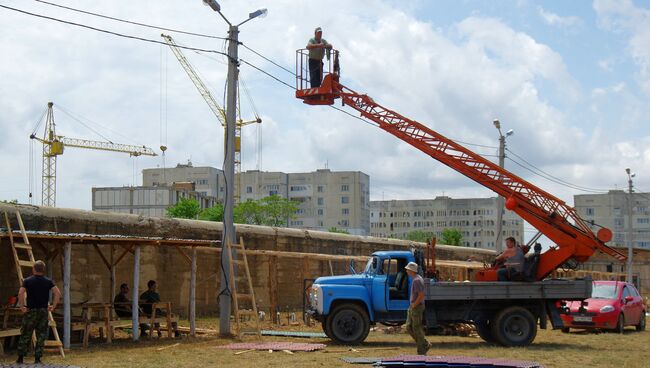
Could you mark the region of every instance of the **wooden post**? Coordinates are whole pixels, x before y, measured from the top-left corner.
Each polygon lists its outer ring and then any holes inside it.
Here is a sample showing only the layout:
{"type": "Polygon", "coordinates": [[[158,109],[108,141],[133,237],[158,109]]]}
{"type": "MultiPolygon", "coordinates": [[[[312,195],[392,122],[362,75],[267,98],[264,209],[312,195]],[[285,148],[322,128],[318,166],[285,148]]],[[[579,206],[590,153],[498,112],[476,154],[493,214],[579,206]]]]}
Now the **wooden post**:
{"type": "Polygon", "coordinates": [[[269,292],[269,311],[271,319],[274,323],[279,324],[280,322],[277,318],[276,311],[277,313],[278,299],[278,282],[277,256],[269,256],[269,274],[268,278],[269,292]]]}
{"type": "Polygon", "coordinates": [[[136,244],[134,254],[133,284],[132,291],[132,337],[133,341],[138,341],[139,337],[139,310],[138,308],[139,290],[140,260],[141,246],[136,244]]]}
{"type": "Polygon", "coordinates": [[[63,297],[64,315],[63,338],[64,349],[70,349],[71,331],[71,320],[70,287],[71,261],[71,241],[66,241],[64,247],[64,255],[63,284],[63,297]]]}
{"type": "Polygon", "coordinates": [[[330,275],[333,276],[334,276],[333,268],[332,263],[332,261],[330,260],[326,261],[328,262],[329,269],[330,271],[330,275]]]}
{"type": "Polygon", "coordinates": [[[196,282],[197,260],[197,251],[196,247],[192,247],[192,257],[190,279],[189,305],[189,314],[190,332],[190,336],[194,337],[196,333],[196,319],[195,321],[196,313],[196,302],[196,282]]]}

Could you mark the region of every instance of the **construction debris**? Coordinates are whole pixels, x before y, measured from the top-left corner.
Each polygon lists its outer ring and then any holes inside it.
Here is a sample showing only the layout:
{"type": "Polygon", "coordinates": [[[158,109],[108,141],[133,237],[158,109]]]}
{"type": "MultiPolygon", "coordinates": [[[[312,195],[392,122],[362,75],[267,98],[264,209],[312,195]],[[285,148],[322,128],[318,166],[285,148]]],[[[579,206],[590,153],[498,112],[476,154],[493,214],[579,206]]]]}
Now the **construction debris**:
{"type": "Polygon", "coordinates": [[[382,367],[445,367],[490,368],[544,368],[537,362],[500,359],[459,356],[435,356],[413,355],[401,355],[396,357],[386,358],[340,358],[344,361],[353,364],[371,364],[382,367]]]}
{"type": "Polygon", "coordinates": [[[215,348],[235,350],[259,350],[280,351],[288,350],[291,351],[313,351],[323,349],[327,346],[323,344],[295,343],[291,342],[273,342],[269,343],[232,343],[232,344],[216,346],[215,348]]]}
{"type": "Polygon", "coordinates": [[[286,331],[266,330],[262,330],[260,335],[267,336],[276,336],[291,337],[314,338],[327,338],[326,334],[321,332],[312,332],[290,331],[286,331]]]}

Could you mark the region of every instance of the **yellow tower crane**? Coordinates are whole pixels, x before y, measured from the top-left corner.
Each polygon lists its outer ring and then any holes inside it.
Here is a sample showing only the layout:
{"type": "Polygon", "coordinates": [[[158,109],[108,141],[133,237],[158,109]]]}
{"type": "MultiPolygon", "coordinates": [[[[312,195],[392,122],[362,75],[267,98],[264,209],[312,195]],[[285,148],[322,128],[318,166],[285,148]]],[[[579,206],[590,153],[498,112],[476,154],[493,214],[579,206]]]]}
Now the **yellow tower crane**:
{"type": "MultiPolygon", "coordinates": [[[[220,121],[222,126],[226,126],[225,110],[216,102],[209,90],[202,81],[192,66],[174,41],[170,35],[161,34],[161,36],[168,45],[183,68],[199,92],[214,114],[220,121]]],[[[240,196],[241,150],[241,128],[252,123],[262,123],[261,118],[257,117],[254,120],[244,121],[240,118],[237,118],[235,130],[235,154],[234,161],[235,181],[234,186],[235,190],[234,197],[236,202],[239,202],[240,196]]]]}
{"type": "Polygon", "coordinates": [[[42,206],[56,207],[56,168],[57,156],[62,155],[65,147],[69,147],[98,150],[127,153],[131,156],[138,156],[142,155],[151,156],[158,156],[152,149],[145,146],[141,146],[118,144],[110,142],[96,141],[72,138],[56,135],[56,128],[53,113],[53,102],[48,102],[47,116],[45,127],[44,138],[39,138],[33,132],[30,136],[31,139],[35,139],[43,144],[42,157],[42,206]]]}

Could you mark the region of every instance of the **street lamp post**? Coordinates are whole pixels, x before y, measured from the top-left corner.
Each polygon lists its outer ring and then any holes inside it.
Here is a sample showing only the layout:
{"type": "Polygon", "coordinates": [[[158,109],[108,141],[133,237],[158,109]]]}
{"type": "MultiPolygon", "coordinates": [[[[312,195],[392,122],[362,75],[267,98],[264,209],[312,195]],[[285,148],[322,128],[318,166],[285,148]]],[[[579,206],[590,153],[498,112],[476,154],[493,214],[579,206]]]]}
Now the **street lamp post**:
{"type": "MultiPolygon", "coordinates": [[[[234,198],[234,187],[235,175],[234,170],[237,91],[237,83],[239,70],[238,53],[238,27],[252,19],[266,15],[267,9],[261,9],[249,14],[248,18],[235,26],[222,14],[220,6],[216,0],[203,0],[204,5],[208,6],[220,15],[229,26],[228,37],[228,57],[229,61],[228,65],[227,88],[225,140],[225,157],[223,167],[225,183],[224,215],[222,237],[222,249],[226,249],[227,244],[237,244],[233,218],[234,198]]],[[[230,327],[231,301],[230,287],[232,278],[228,265],[231,254],[223,250],[220,261],[221,275],[220,300],[219,304],[220,312],[220,335],[230,335],[230,327]]]]}
{"type": "MultiPolygon", "coordinates": [[[[497,252],[501,252],[503,243],[502,231],[502,227],[504,206],[504,199],[502,196],[498,196],[497,201],[497,234],[495,248],[497,252]]],[[[505,135],[502,134],[500,121],[497,119],[493,119],[493,124],[499,133],[499,166],[504,169],[505,159],[505,154],[506,138],[514,134],[514,130],[511,129],[507,131],[505,135]]]]}
{"type": "Polygon", "coordinates": [[[633,183],[632,179],[636,174],[631,172],[630,168],[626,168],[625,170],[628,176],[628,196],[627,201],[628,217],[627,242],[628,248],[627,267],[627,271],[626,282],[632,282],[633,274],[633,210],[633,183]]]}

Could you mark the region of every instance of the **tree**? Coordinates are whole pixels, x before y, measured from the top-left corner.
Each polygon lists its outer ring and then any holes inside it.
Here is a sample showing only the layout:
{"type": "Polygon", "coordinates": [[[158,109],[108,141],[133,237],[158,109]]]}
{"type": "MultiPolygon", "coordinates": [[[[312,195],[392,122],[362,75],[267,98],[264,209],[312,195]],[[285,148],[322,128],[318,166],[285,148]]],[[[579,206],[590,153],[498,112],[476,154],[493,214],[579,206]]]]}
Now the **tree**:
{"type": "Polygon", "coordinates": [[[233,210],[234,223],[254,224],[259,225],[264,224],[264,216],[261,208],[258,201],[249,199],[245,202],[240,202],[233,210]]]}
{"type": "Polygon", "coordinates": [[[199,202],[195,199],[181,198],[177,204],[168,208],[167,209],[167,216],[170,217],[175,218],[196,219],[200,212],[201,211],[199,202]]]}
{"type": "Polygon", "coordinates": [[[295,212],[298,210],[298,202],[289,200],[277,195],[273,195],[257,201],[250,199],[237,205],[234,209],[234,221],[237,223],[242,223],[259,225],[276,226],[282,227],[287,225],[287,219],[296,218],[295,212]]]}
{"type": "Polygon", "coordinates": [[[200,212],[199,216],[198,216],[200,220],[211,221],[222,222],[224,215],[224,207],[220,202],[214,206],[206,209],[200,212]]]}
{"type": "Polygon", "coordinates": [[[273,196],[266,197],[260,200],[260,204],[263,209],[263,213],[265,214],[265,225],[272,226],[287,226],[287,219],[293,219],[297,217],[295,214],[298,209],[299,203],[295,201],[292,201],[277,195],[271,195],[273,196]]]}
{"type": "Polygon", "coordinates": [[[449,245],[460,246],[462,243],[462,234],[460,230],[456,229],[451,229],[447,228],[449,229],[444,229],[442,232],[442,243],[445,244],[449,245]]]}
{"type": "Polygon", "coordinates": [[[14,204],[18,204],[18,200],[16,199],[12,199],[14,200],[0,200],[0,203],[14,204]]]}
{"type": "Polygon", "coordinates": [[[349,234],[349,232],[348,231],[343,229],[339,229],[335,227],[330,227],[328,230],[328,232],[337,233],[345,234],[349,234]]]}
{"type": "Polygon", "coordinates": [[[428,243],[435,235],[434,232],[428,232],[421,230],[416,230],[409,232],[406,236],[406,240],[428,243]]]}

